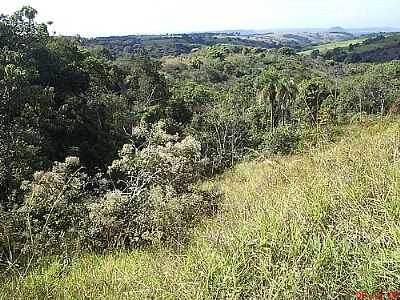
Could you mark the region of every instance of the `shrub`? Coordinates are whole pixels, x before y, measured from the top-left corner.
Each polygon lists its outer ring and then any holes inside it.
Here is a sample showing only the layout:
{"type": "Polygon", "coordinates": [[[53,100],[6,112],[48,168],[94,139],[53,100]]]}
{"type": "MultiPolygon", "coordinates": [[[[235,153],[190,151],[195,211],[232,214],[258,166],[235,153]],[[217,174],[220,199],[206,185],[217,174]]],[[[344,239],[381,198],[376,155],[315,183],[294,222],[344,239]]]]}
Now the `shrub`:
{"type": "Polygon", "coordinates": [[[285,126],[280,126],[276,128],[273,132],[270,132],[265,135],[263,145],[262,143],[262,148],[267,150],[275,154],[281,154],[285,155],[293,153],[298,147],[301,137],[298,131],[294,126],[290,125],[283,125],[285,126]]]}
{"type": "Polygon", "coordinates": [[[239,103],[234,102],[221,99],[221,102],[205,111],[204,113],[195,115],[188,131],[194,135],[201,143],[203,152],[209,160],[207,174],[215,174],[233,166],[244,157],[250,147],[252,147],[256,135],[254,123],[256,119],[252,114],[251,110],[244,107],[239,103]]]}
{"type": "Polygon", "coordinates": [[[30,177],[33,167],[39,165],[40,156],[38,152],[39,147],[35,145],[40,138],[38,138],[38,133],[30,129],[20,128],[23,127],[12,125],[6,126],[2,123],[2,119],[0,115],[0,208],[6,211],[11,211],[12,209],[16,209],[22,205],[24,196],[24,191],[20,188],[23,181],[30,177]]]}
{"type": "Polygon", "coordinates": [[[154,240],[163,240],[182,237],[185,229],[198,221],[203,212],[214,205],[219,195],[202,192],[194,188],[194,184],[200,180],[207,161],[201,158],[201,148],[199,143],[191,137],[187,137],[179,142],[179,136],[167,134],[164,128],[166,123],[158,123],[150,127],[143,124],[132,131],[133,144],[125,144],[119,154],[120,158],[113,162],[108,171],[117,189],[106,194],[102,198],[88,206],[91,223],[91,233],[101,247],[107,247],[121,245],[128,247],[133,247],[148,243],[154,240]],[[133,142],[138,140],[143,142],[138,146],[133,142]]]}
{"type": "Polygon", "coordinates": [[[89,206],[90,213],[89,214],[92,225],[90,232],[92,239],[97,247],[106,248],[110,248],[121,246],[130,248],[144,245],[163,240],[183,240],[186,235],[187,229],[200,221],[201,217],[212,214],[216,207],[220,194],[215,192],[213,193],[209,192],[191,191],[187,193],[180,193],[170,186],[157,186],[139,195],[132,196],[120,191],[115,191],[107,193],[100,201],[93,203],[89,206]]]}
{"type": "Polygon", "coordinates": [[[81,170],[79,158],[75,157],[67,157],[64,162],[56,162],[51,171],[47,172],[42,171],[35,173],[33,181],[28,188],[29,190],[25,200],[25,204],[22,209],[26,214],[29,221],[29,234],[33,241],[36,247],[48,252],[55,252],[62,247],[68,247],[71,242],[78,243],[85,235],[86,228],[85,224],[88,214],[85,203],[88,199],[89,195],[86,189],[88,182],[88,176],[81,170]]]}
{"type": "Polygon", "coordinates": [[[0,269],[4,269],[8,272],[17,270],[25,266],[31,266],[37,263],[45,255],[56,254],[67,251],[72,251],[81,247],[82,242],[86,245],[88,212],[85,203],[90,198],[86,188],[89,182],[88,177],[81,169],[79,158],[75,157],[67,157],[64,162],[57,162],[49,172],[42,171],[34,173],[32,182],[24,182],[20,188],[26,193],[23,206],[9,211],[0,208],[0,269]],[[75,244],[75,248],[70,246],[75,244]]]}
{"type": "Polygon", "coordinates": [[[10,270],[12,270],[18,266],[19,260],[23,257],[23,253],[28,251],[26,221],[25,214],[20,211],[6,211],[0,208],[0,270],[6,270],[5,274],[10,270]]]}
{"type": "Polygon", "coordinates": [[[58,254],[87,249],[102,250],[119,246],[130,247],[137,247],[161,240],[180,239],[184,238],[188,228],[195,224],[205,215],[214,212],[220,193],[202,191],[194,186],[202,177],[207,161],[201,155],[201,144],[190,136],[182,139],[165,131],[166,123],[161,122],[151,126],[142,124],[132,130],[132,144],[125,144],[119,154],[119,159],[115,160],[107,171],[112,181],[108,180],[101,174],[90,177],[83,170],[78,157],[67,157],[64,162],[56,162],[52,169],[35,173],[32,182],[26,182],[23,188],[26,192],[25,201],[20,209],[7,212],[0,207],[0,267],[36,262],[44,254],[58,254]]]}

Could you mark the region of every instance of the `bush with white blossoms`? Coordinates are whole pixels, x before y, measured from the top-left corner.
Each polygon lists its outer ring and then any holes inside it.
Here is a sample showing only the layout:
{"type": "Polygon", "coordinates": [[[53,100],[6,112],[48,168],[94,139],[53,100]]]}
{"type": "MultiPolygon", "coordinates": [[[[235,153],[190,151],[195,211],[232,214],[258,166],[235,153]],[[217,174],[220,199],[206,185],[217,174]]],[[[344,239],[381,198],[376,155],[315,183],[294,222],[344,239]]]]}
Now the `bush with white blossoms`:
{"type": "Polygon", "coordinates": [[[188,228],[199,222],[202,217],[213,213],[220,198],[221,193],[202,191],[195,187],[201,179],[207,162],[201,155],[201,144],[190,136],[180,140],[179,136],[168,134],[165,130],[165,123],[158,123],[148,127],[143,124],[132,130],[132,143],[124,145],[119,154],[119,158],[109,166],[107,177],[100,173],[89,177],[81,165],[78,157],[67,157],[64,162],[56,162],[50,170],[35,172],[32,182],[26,182],[24,186],[26,193],[24,204],[19,210],[10,213],[0,210],[0,217],[3,221],[0,227],[0,265],[19,263],[23,260],[31,261],[34,256],[36,261],[43,253],[54,254],[85,249],[103,250],[115,247],[136,247],[159,241],[184,239],[188,228]]]}
{"type": "Polygon", "coordinates": [[[75,244],[78,239],[82,240],[86,234],[86,228],[85,224],[88,217],[88,211],[86,207],[86,203],[90,197],[87,191],[87,186],[89,182],[89,177],[85,174],[78,157],[67,157],[64,162],[56,162],[52,169],[46,172],[43,171],[34,173],[34,179],[28,188],[30,190],[27,194],[24,206],[20,209],[27,214],[29,235],[36,247],[43,250],[48,249],[55,250],[61,246],[67,246],[72,240],[75,244]]]}
{"type": "Polygon", "coordinates": [[[125,144],[119,154],[119,159],[115,160],[109,168],[108,172],[114,183],[116,190],[108,193],[98,201],[89,205],[90,216],[92,223],[92,234],[108,246],[117,244],[127,246],[138,245],[156,240],[182,237],[187,227],[197,222],[200,217],[214,209],[220,195],[216,193],[210,193],[197,190],[194,185],[201,179],[207,161],[201,157],[201,144],[191,137],[187,137],[180,141],[178,135],[169,135],[164,129],[165,123],[158,123],[148,128],[144,124],[132,130],[132,144],[125,144]],[[140,141],[140,145],[135,141],[140,141]]]}

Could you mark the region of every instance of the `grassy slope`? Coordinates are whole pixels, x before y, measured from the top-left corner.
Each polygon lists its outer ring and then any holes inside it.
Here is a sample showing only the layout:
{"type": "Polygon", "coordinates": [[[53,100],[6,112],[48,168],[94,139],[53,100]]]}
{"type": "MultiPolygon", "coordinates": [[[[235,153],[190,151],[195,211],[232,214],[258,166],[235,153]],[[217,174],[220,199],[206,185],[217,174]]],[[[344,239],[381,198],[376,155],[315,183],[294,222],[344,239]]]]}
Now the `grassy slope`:
{"type": "Polygon", "coordinates": [[[321,54],[325,54],[328,50],[331,50],[336,48],[340,48],[347,47],[351,44],[357,44],[361,43],[367,39],[368,38],[359,38],[357,39],[356,39],[341,41],[324,44],[319,45],[315,46],[308,50],[300,52],[301,53],[299,54],[310,55],[313,50],[319,50],[321,54]]]}
{"type": "Polygon", "coordinates": [[[388,48],[393,47],[399,47],[400,41],[400,34],[398,33],[393,33],[388,36],[383,40],[378,41],[371,44],[363,45],[361,47],[355,48],[354,52],[358,53],[362,53],[375,50],[388,48]]]}
{"type": "Polygon", "coordinates": [[[244,163],[218,180],[226,194],[222,209],[214,219],[207,221],[193,233],[192,243],[177,249],[164,248],[100,256],[92,255],[74,259],[67,267],[60,261],[33,273],[26,279],[10,281],[0,289],[0,298],[40,299],[44,298],[113,299],[329,299],[347,298],[354,299],[355,290],[365,289],[370,291],[400,289],[400,122],[396,120],[368,126],[349,128],[345,138],[334,145],[305,154],[271,162],[269,161],[244,163]]]}
{"type": "Polygon", "coordinates": [[[400,44],[400,33],[391,33],[383,40],[376,41],[370,44],[362,44],[361,43],[368,39],[366,38],[362,38],[351,40],[342,41],[319,45],[313,47],[309,50],[301,52],[299,54],[310,55],[313,50],[319,50],[321,54],[325,54],[329,50],[337,48],[343,48],[348,51],[348,46],[351,44],[355,45],[357,44],[361,44],[360,46],[353,49],[352,53],[364,54],[369,52],[374,51],[393,48],[398,49],[400,44]]]}

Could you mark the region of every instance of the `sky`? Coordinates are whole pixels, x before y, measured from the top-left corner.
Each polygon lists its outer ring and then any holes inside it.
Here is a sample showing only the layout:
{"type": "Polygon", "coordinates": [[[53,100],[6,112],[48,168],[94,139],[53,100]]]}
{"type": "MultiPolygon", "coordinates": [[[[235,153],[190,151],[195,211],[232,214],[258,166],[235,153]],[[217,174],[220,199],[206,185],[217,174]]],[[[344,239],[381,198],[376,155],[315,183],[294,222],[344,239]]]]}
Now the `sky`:
{"type": "Polygon", "coordinates": [[[385,26],[400,27],[400,0],[139,0],[29,0],[0,0],[0,13],[9,14],[19,9],[24,5],[29,5],[38,10],[38,22],[54,21],[51,30],[59,34],[76,35],[87,37],[136,34],[141,33],[175,33],[243,29],[253,29],[258,30],[280,28],[327,28],[335,26],[340,26],[350,28],[375,27],[385,26]]]}

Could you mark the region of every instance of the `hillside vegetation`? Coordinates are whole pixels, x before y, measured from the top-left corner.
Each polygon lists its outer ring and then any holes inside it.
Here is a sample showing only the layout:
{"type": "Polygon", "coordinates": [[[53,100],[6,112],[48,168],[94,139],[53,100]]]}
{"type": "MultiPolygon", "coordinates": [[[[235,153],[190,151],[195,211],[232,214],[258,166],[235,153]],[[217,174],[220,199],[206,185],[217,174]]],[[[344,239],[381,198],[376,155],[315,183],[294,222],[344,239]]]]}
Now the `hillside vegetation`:
{"type": "Polygon", "coordinates": [[[344,48],[349,46],[352,44],[357,44],[361,43],[367,39],[368,38],[355,38],[357,39],[352,39],[341,41],[337,41],[333,42],[314,46],[307,50],[299,52],[299,54],[310,55],[314,50],[318,50],[320,54],[324,54],[329,50],[331,50],[337,48],[344,48]]]}
{"type": "Polygon", "coordinates": [[[164,56],[177,56],[183,54],[187,54],[196,49],[220,44],[224,44],[234,46],[242,46],[264,48],[269,48],[290,47],[299,50],[310,45],[345,40],[353,38],[352,34],[339,32],[335,33],[325,32],[309,33],[305,32],[267,33],[260,34],[256,33],[249,34],[245,32],[205,32],[203,33],[171,34],[159,35],[136,35],[122,36],[100,37],[83,40],[84,44],[90,48],[105,47],[110,50],[115,57],[130,54],[136,54],[142,51],[146,51],[151,57],[160,58],[164,56]]]}
{"type": "Polygon", "coordinates": [[[326,59],[349,63],[364,62],[378,63],[391,61],[400,59],[400,33],[391,33],[389,34],[381,34],[366,38],[361,38],[357,40],[343,42],[330,44],[318,46],[310,52],[305,52],[305,54],[309,54],[315,57],[320,56],[326,59]]]}
{"type": "Polygon", "coordinates": [[[400,121],[396,119],[369,122],[347,127],[344,136],[334,144],[322,146],[302,155],[243,163],[214,181],[220,185],[226,196],[217,215],[192,232],[190,244],[173,247],[154,247],[147,251],[116,252],[105,255],[87,255],[66,260],[53,259],[49,265],[35,271],[26,278],[9,280],[0,290],[1,298],[28,299],[54,298],[59,299],[342,299],[353,299],[356,291],[386,291],[397,289],[400,281],[400,203],[400,121]]]}
{"type": "Polygon", "coordinates": [[[50,34],[46,24],[36,22],[37,10],[26,6],[12,15],[0,15],[0,279],[3,297],[40,298],[44,297],[73,298],[103,294],[105,298],[141,297],[170,298],[243,298],[264,296],[318,298],[329,293],[337,297],[354,289],[394,282],[397,265],[395,259],[397,203],[397,124],[384,122],[360,133],[356,130],[335,148],[315,151],[321,144],[334,141],[350,123],[369,118],[383,120],[400,112],[400,61],[371,64],[342,63],[300,55],[287,46],[276,49],[220,44],[200,48],[179,56],[156,59],[145,51],[117,56],[105,47],[87,47],[81,39],[50,34]],[[396,263],[380,265],[376,254],[396,263]],[[273,162],[265,159],[288,155],[273,162]],[[371,134],[376,129],[383,137],[371,134]],[[366,269],[363,261],[372,260],[366,269]]]}

